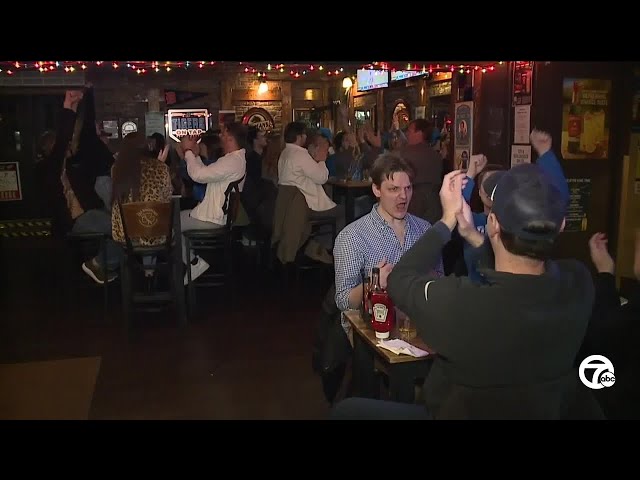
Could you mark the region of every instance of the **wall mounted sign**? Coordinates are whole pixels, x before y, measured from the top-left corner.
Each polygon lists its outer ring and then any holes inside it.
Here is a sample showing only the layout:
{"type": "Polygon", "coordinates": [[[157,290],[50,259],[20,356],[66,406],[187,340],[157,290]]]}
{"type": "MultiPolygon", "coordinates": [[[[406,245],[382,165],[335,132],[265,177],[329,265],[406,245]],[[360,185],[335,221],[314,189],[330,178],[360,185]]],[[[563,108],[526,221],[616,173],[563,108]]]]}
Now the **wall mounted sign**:
{"type": "Polygon", "coordinates": [[[165,114],[161,112],[145,112],[145,135],[148,137],[155,133],[159,133],[163,135],[163,138],[166,134],[165,114]]]}
{"type": "Polygon", "coordinates": [[[209,129],[209,113],[207,108],[198,108],[196,109],[171,109],[167,111],[168,119],[168,135],[178,143],[184,135],[201,135],[209,129]]]}
{"type": "Polygon", "coordinates": [[[531,145],[512,145],[511,150],[511,167],[521,164],[526,163],[531,163],[531,153],[532,149],[531,145]]]}
{"type": "Polygon", "coordinates": [[[609,126],[610,118],[609,106],[611,91],[611,81],[599,79],[584,79],[566,78],[563,82],[563,128],[561,140],[561,152],[564,159],[608,159],[609,126]]]}
{"type": "Polygon", "coordinates": [[[103,130],[107,133],[109,134],[109,138],[112,139],[117,139],[119,138],[118,127],[118,121],[116,120],[105,120],[102,122],[103,126],[103,130]]]}
{"type": "Polygon", "coordinates": [[[514,63],[513,76],[513,101],[512,106],[529,105],[532,103],[532,86],[533,66],[534,62],[526,61],[516,61],[514,63]]]}
{"type": "Polygon", "coordinates": [[[452,84],[451,81],[446,81],[442,82],[432,83],[429,87],[429,97],[442,96],[451,95],[451,88],[452,84]]]}
{"type": "Polygon", "coordinates": [[[129,120],[130,121],[124,121],[121,126],[122,138],[123,138],[130,133],[137,132],[137,121],[133,121],[129,120]]]}
{"type": "Polygon", "coordinates": [[[206,97],[209,93],[201,92],[196,92],[177,90],[165,90],[164,92],[165,102],[167,106],[182,103],[201,98],[206,97]]]}
{"type": "Polygon", "coordinates": [[[11,201],[22,200],[22,194],[19,171],[19,166],[18,162],[4,162],[0,164],[0,201],[11,201]]]}
{"type": "Polygon", "coordinates": [[[588,216],[591,194],[591,178],[567,178],[570,195],[570,202],[567,211],[565,227],[564,232],[576,232],[587,231],[588,225],[588,216]]]}
{"type": "Polygon", "coordinates": [[[250,108],[245,114],[242,119],[242,123],[250,127],[252,126],[257,128],[260,131],[267,131],[275,129],[275,123],[273,118],[265,109],[259,108],[250,108]]]}
{"type": "Polygon", "coordinates": [[[465,149],[469,151],[469,154],[472,154],[473,114],[473,107],[474,105],[472,101],[455,103],[454,131],[455,139],[455,149],[465,149]]]}

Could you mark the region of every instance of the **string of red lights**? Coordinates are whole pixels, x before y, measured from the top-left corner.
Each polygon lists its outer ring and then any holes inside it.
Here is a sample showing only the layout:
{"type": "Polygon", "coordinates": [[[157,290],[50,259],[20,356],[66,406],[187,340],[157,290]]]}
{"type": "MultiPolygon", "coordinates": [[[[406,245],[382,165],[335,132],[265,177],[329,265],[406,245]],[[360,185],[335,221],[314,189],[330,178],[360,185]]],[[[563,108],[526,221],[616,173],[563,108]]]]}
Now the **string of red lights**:
{"type": "Polygon", "coordinates": [[[311,74],[332,76],[349,75],[354,74],[358,68],[380,69],[393,71],[402,70],[416,71],[425,74],[435,74],[446,72],[470,73],[472,70],[484,73],[491,72],[507,63],[502,61],[493,63],[485,62],[474,64],[449,64],[414,62],[403,64],[395,62],[373,62],[366,64],[350,64],[346,62],[341,65],[330,63],[325,64],[317,63],[302,64],[268,63],[227,62],[205,61],[28,61],[0,61],[0,74],[12,75],[18,72],[27,71],[38,71],[44,74],[52,72],[59,72],[72,73],[86,70],[90,68],[110,69],[114,70],[128,69],[139,75],[150,73],[169,72],[181,69],[194,69],[215,68],[223,64],[230,65],[237,65],[239,71],[249,74],[255,74],[260,78],[276,72],[283,73],[287,72],[293,78],[301,78],[311,74]]]}

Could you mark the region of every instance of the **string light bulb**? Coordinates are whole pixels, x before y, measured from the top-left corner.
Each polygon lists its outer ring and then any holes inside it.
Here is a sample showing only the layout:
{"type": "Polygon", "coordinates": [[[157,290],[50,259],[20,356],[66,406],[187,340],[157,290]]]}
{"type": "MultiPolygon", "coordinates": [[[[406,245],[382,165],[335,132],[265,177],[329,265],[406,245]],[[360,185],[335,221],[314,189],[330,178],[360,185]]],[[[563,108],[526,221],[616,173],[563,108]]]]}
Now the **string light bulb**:
{"type": "MultiPolygon", "coordinates": [[[[351,74],[357,69],[374,69],[400,72],[407,69],[419,75],[441,75],[448,72],[462,71],[468,73],[475,71],[486,73],[492,72],[509,62],[501,61],[458,64],[436,64],[408,62],[403,63],[381,62],[376,61],[364,64],[342,66],[338,64],[321,65],[308,63],[304,64],[296,63],[289,64],[277,63],[254,64],[246,62],[234,62],[241,72],[259,74],[259,79],[263,77],[266,72],[278,71],[283,74],[288,71],[293,78],[307,78],[319,71],[328,76],[345,77],[339,73],[351,74]]],[[[24,71],[37,71],[42,73],[54,70],[58,67],[68,73],[78,70],[89,71],[93,68],[99,67],[104,63],[116,69],[124,67],[138,74],[142,74],[147,70],[164,70],[169,73],[172,68],[187,69],[192,66],[203,69],[220,62],[208,61],[139,61],[82,61],[14,61],[0,62],[2,73],[7,74],[9,70],[14,74],[24,71]]],[[[519,63],[531,63],[529,62],[515,62],[519,63]]]]}

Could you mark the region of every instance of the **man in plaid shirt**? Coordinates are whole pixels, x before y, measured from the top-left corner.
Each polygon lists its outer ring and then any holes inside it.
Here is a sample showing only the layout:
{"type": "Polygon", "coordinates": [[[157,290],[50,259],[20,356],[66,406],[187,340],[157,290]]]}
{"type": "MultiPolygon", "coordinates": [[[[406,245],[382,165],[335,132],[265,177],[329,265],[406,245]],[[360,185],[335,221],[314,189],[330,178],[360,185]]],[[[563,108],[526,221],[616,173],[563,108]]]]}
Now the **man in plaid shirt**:
{"type": "MultiPolygon", "coordinates": [[[[378,202],[369,213],[344,228],[337,236],[333,253],[335,262],[336,305],[342,311],[349,309],[358,309],[362,301],[362,270],[369,277],[372,268],[376,266],[380,267],[380,281],[382,288],[386,288],[388,276],[397,262],[432,225],[427,221],[406,212],[412,197],[412,181],[414,173],[410,165],[397,154],[389,152],[380,155],[375,161],[371,170],[372,188],[378,202]]],[[[443,268],[441,260],[435,274],[443,277],[443,268]]]]}

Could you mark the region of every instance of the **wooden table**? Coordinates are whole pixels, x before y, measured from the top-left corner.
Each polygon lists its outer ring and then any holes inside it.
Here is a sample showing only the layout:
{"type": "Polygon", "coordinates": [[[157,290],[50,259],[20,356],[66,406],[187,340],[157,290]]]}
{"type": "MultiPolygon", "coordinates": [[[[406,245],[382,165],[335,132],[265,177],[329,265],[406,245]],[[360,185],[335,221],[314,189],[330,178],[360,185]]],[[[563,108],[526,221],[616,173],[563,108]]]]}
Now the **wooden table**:
{"type": "Polygon", "coordinates": [[[355,216],[355,206],[354,201],[357,196],[372,194],[371,181],[369,180],[341,180],[332,178],[327,181],[327,184],[332,186],[333,190],[332,196],[335,201],[338,192],[344,194],[345,198],[345,226],[354,221],[355,216]]]}
{"type": "MultiPolygon", "coordinates": [[[[423,350],[430,352],[430,356],[418,358],[408,355],[397,355],[390,351],[377,346],[378,341],[373,330],[368,323],[363,320],[359,311],[355,310],[348,310],[343,313],[353,328],[354,353],[353,358],[353,379],[354,395],[369,398],[379,398],[379,389],[377,385],[374,366],[376,359],[380,360],[386,368],[389,379],[389,392],[392,400],[407,403],[415,403],[415,379],[425,378],[429,371],[434,352],[418,337],[405,341],[423,350]]],[[[390,338],[400,338],[397,331],[391,333],[390,338]]]]}

